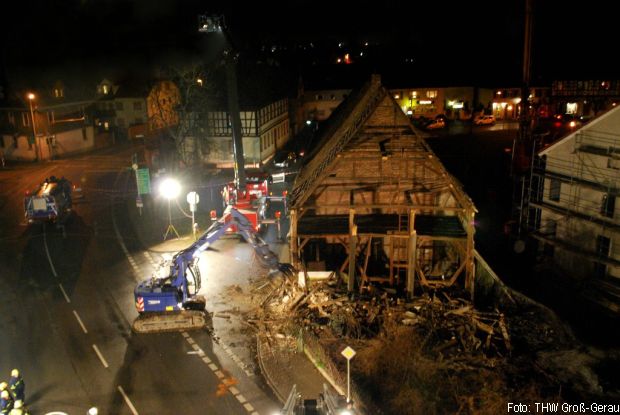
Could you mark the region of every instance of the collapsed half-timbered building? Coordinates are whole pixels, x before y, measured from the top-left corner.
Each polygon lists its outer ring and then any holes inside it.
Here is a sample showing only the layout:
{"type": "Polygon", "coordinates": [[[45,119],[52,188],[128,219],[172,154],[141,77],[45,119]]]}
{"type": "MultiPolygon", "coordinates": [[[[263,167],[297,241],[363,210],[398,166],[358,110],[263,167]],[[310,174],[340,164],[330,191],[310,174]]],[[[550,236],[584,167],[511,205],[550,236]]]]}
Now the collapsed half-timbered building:
{"type": "Polygon", "coordinates": [[[461,284],[474,297],[474,219],[476,208],[457,180],[450,175],[427,144],[421,132],[415,128],[385,87],[378,75],[373,75],[370,81],[358,91],[349,96],[332,116],[320,140],[299,173],[290,196],[290,251],[293,264],[297,269],[321,269],[346,275],[349,290],[362,289],[376,282],[403,288],[410,297],[421,287],[437,287],[461,284]]]}

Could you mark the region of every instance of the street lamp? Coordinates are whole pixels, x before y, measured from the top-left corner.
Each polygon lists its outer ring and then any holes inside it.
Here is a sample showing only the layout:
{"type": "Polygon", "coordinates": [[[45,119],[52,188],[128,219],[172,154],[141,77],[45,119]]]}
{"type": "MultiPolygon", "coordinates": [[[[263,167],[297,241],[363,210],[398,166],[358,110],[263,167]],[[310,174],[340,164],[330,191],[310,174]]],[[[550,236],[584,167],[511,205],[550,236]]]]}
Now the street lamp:
{"type": "Polygon", "coordinates": [[[38,162],[39,159],[39,152],[37,140],[36,125],[32,103],[32,102],[35,98],[35,94],[31,93],[29,93],[27,97],[28,97],[32,123],[33,135],[33,139],[35,147],[35,157],[38,162]]]}
{"type": "Polygon", "coordinates": [[[171,231],[175,233],[178,239],[180,238],[179,234],[173,225],[171,219],[171,200],[176,198],[180,192],[180,185],[177,180],[170,178],[164,180],[161,184],[159,189],[162,196],[168,199],[168,210],[169,224],[166,231],[164,235],[164,241],[168,235],[171,231]]]}

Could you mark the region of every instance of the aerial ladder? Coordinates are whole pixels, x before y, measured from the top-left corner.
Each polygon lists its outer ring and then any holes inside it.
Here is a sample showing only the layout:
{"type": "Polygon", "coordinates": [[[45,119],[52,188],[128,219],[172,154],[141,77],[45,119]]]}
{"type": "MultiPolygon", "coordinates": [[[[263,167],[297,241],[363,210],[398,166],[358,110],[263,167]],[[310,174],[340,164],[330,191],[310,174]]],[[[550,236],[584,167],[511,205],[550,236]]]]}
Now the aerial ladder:
{"type": "Polygon", "coordinates": [[[286,197],[274,197],[270,195],[268,187],[268,175],[264,173],[246,173],[241,122],[238,95],[238,87],[236,69],[238,55],[233,45],[232,39],[225,23],[224,16],[198,15],[199,25],[198,32],[214,34],[222,36],[224,44],[223,56],[226,79],[228,110],[231,122],[232,138],[234,180],[224,185],[222,192],[224,207],[232,206],[242,212],[254,226],[256,230],[260,230],[261,224],[273,223],[273,220],[266,220],[268,200],[283,201],[286,210],[286,197]]]}
{"type": "Polygon", "coordinates": [[[135,303],[139,316],[134,322],[133,329],[139,333],[150,333],[204,328],[208,324],[205,311],[206,299],[199,293],[201,286],[201,276],[198,264],[201,254],[232,227],[252,246],[260,263],[272,272],[277,271],[290,274],[292,269],[289,264],[278,263],[278,256],[270,250],[268,245],[256,232],[251,222],[234,207],[229,207],[221,218],[217,220],[191,245],[175,254],[171,259],[163,261],[151,277],[139,283],[134,290],[135,303]]]}

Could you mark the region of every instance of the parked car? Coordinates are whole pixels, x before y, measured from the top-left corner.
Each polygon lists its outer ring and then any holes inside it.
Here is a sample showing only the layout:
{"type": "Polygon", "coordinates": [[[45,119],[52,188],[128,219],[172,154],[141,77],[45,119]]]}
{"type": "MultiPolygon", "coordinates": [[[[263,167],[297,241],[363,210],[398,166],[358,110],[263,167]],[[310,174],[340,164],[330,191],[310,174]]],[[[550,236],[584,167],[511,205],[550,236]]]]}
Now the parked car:
{"type": "Polygon", "coordinates": [[[296,153],[291,151],[292,152],[284,152],[276,154],[274,158],[274,166],[278,168],[286,168],[292,163],[296,162],[297,158],[297,157],[296,153]]]}
{"type": "Polygon", "coordinates": [[[474,125],[494,125],[496,121],[494,116],[492,115],[483,115],[474,119],[474,125]]]}
{"type": "Polygon", "coordinates": [[[555,120],[554,125],[555,128],[563,128],[571,130],[578,129],[589,119],[570,114],[558,114],[554,116],[555,120]]]}
{"type": "Polygon", "coordinates": [[[425,129],[430,130],[437,129],[441,129],[445,128],[446,124],[443,118],[438,118],[428,122],[425,126],[425,129]]]}

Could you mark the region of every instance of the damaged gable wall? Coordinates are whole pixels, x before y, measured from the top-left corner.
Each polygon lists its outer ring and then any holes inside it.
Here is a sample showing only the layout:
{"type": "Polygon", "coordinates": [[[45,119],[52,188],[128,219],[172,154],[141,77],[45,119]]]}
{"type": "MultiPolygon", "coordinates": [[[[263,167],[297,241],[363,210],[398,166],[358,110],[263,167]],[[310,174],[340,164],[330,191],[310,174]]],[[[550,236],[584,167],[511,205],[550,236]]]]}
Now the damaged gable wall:
{"type": "MultiPolygon", "coordinates": [[[[456,181],[449,175],[386,89],[381,84],[377,75],[370,81],[347,107],[347,113],[341,115],[339,123],[330,127],[321,141],[322,147],[304,167],[294,185],[291,214],[291,257],[299,270],[302,264],[321,263],[320,258],[330,259],[330,270],[355,276],[360,289],[372,282],[386,282],[392,285],[401,285],[412,296],[415,281],[426,286],[451,285],[463,274],[466,287],[473,296],[473,220],[475,208],[456,181]]],[[[353,289],[353,278],[348,278],[349,288],[353,289]]]]}

